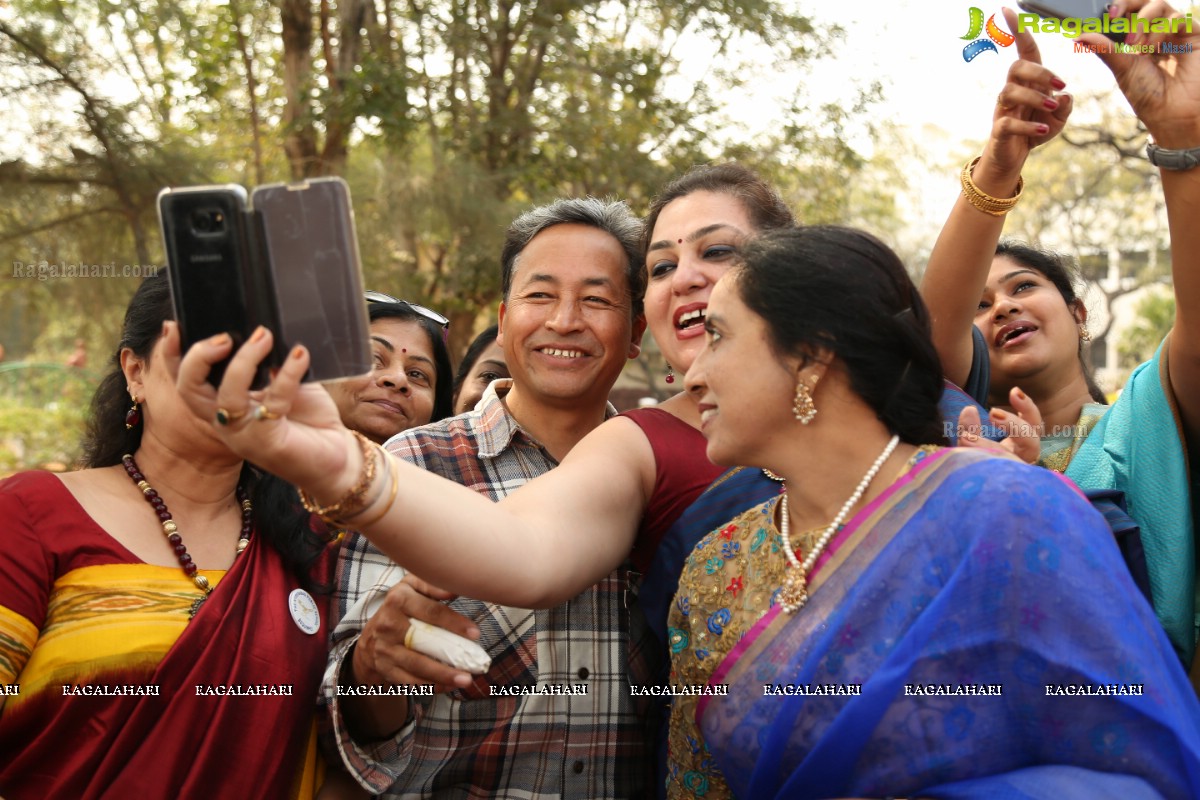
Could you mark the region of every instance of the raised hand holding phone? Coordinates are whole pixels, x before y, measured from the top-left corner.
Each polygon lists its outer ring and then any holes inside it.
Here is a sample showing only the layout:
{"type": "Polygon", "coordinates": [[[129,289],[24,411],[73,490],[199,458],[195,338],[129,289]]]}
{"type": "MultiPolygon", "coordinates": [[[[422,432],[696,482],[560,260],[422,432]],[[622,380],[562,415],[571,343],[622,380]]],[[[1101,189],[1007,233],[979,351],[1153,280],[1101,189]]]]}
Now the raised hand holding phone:
{"type": "Polygon", "coordinates": [[[1125,0],[1114,6],[1118,15],[1130,17],[1134,14],[1143,19],[1176,21],[1175,32],[1137,32],[1129,34],[1125,44],[1138,47],[1138,53],[1111,52],[1100,34],[1084,34],[1077,41],[1083,44],[1094,45],[1097,56],[1108,66],[1134,112],[1147,128],[1158,146],[1170,149],[1200,148],[1200,23],[1192,23],[1193,32],[1187,32],[1187,26],[1179,23],[1184,15],[1163,1],[1125,0]]]}
{"type": "Polygon", "coordinates": [[[300,345],[292,348],[262,394],[251,395],[251,384],[261,362],[273,351],[274,338],[269,330],[258,328],[236,352],[230,335],[222,334],[195,343],[186,353],[182,352],[177,324],[168,322],[164,336],[164,353],[170,370],[174,370],[182,399],[199,418],[214,421],[220,408],[234,423],[213,425],[213,430],[233,452],[298,487],[329,485],[331,498],[352,486],[363,462],[353,436],[341,421],[336,404],[322,385],[301,383],[310,366],[307,350],[300,345]],[[219,388],[212,386],[208,375],[213,364],[229,361],[219,388]],[[269,413],[255,413],[260,405],[269,413]]]}

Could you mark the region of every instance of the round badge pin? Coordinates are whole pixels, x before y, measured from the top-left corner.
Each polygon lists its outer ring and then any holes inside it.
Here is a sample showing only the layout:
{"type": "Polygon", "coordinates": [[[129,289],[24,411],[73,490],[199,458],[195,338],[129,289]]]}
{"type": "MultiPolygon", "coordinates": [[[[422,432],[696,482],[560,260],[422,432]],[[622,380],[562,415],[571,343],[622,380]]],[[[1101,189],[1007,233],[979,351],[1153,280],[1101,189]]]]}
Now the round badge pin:
{"type": "Polygon", "coordinates": [[[315,601],[309,593],[302,589],[295,589],[290,594],[288,600],[289,611],[298,628],[305,633],[311,635],[316,634],[320,626],[320,615],[315,601]]]}

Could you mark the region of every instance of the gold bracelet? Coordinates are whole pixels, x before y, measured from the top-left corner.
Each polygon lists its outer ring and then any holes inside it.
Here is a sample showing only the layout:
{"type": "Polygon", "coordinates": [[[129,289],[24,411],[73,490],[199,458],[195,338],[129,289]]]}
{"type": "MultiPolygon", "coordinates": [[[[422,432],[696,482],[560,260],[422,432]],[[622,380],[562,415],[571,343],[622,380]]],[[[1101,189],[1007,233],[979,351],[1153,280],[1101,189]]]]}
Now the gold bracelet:
{"type": "MultiPolygon", "coordinates": [[[[383,495],[385,488],[386,480],[380,480],[377,490],[371,492],[369,500],[365,494],[363,496],[363,501],[357,509],[350,509],[339,514],[339,520],[343,521],[348,518],[362,513],[369,508],[373,506],[378,499],[383,495]]],[[[379,463],[383,465],[386,470],[390,465],[387,454],[383,447],[377,444],[372,442],[372,454],[379,452],[379,463]]],[[[374,487],[374,482],[370,485],[374,487]]]]}
{"type": "Polygon", "coordinates": [[[1021,196],[1023,189],[1023,178],[1019,176],[1014,196],[1010,198],[996,198],[980,190],[974,183],[972,173],[973,169],[981,159],[977,157],[971,161],[965,164],[960,174],[960,181],[964,198],[977,209],[992,216],[1002,216],[1015,207],[1021,196]]]}
{"type": "Polygon", "coordinates": [[[360,513],[370,504],[365,498],[373,483],[376,471],[375,445],[364,436],[356,431],[351,431],[359,445],[363,461],[362,470],[356,483],[346,494],[333,504],[321,507],[311,495],[302,489],[298,491],[302,505],[306,510],[319,516],[329,525],[338,525],[338,519],[348,517],[360,513]]]}
{"type": "MultiPolygon", "coordinates": [[[[358,523],[352,527],[361,529],[374,524],[384,517],[390,510],[398,494],[399,480],[399,472],[394,466],[390,457],[384,449],[377,445],[380,451],[390,478],[390,487],[387,500],[382,509],[369,519],[358,523]]],[[[372,503],[362,509],[361,513],[374,505],[374,499],[372,503]]]]}

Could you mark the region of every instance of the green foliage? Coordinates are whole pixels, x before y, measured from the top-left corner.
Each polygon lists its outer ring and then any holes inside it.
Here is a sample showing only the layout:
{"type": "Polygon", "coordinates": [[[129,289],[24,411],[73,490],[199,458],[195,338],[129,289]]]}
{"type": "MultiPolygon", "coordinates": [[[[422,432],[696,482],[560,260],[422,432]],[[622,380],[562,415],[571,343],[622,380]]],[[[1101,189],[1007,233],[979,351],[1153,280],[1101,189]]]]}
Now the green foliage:
{"type": "Polygon", "coordinates": [[[347,176],[353,193],[365,285],[392,295],[430,304],[451,317],[451,348],[461,353],[473,336],[472,321],[481,310],[489,311],[500,290],[499,257],[504,229],[516,212],[518,205],[498,198],[490,177],[471,161],[445,161],[437,171],[430,160],[406,160],[389,151],[376,140],[360,144],[347,176]]]}
{"type": "Polygon", "coordinates": [[[1150,359],[1159,345],[1173,327],[1175,319],[1176,303],[1174,295],[1171,291],[1157,291],[1140,300],[1136,308],[1137,322],[1124,331],[1118,344],[1119,366],[1127,369],[1132,368],[1150,359]]]}
{"type": "Polygon", "coordinates": [[[0,396],[0,475],[36,468],[46,468],[58,471],[71,467],[80,456],[80,443],[86,415],[79,408],[60,404],[45,408],[34,408],[17,404],[0,396]]]}
{"type": "Polygon", "coordinates": [[[207,182],[216,171],[211,154],[170,120],[184,110],[172,94],[179,86],[173,37],[185,29],[179,8],[169,4],[154,5],[155,18],[130,2],[19,3],[12,21],[0,21],[0,90],[28,113],[27,130],[0,138],[10,146],[21,143],[14,157],[0,155],[0,237],[13,261],[2,265],[5,280],[0,281],[0,306],[6,311],[0,332],[10,357],[28,353],[36,344],[54,350],[78,336],[106,350],[114,343],[124,305],[138,283],[137,276],[161,264],[155,199],[162,186],[207,182]],[[109,277],[62,277],[68,270],[93,276],[104,271],[109,277]]]}
{"type": "MultiPolygon", "coordinates": [[[[616,196],[643,211],[662,184],[693,164],[732,156],[749,162],[798,190],[788,196],[817,208],[835,193],[810,190],[809,178],[820,173],[839,189],[863,163],[844,143],[842,125],[862,107],[830,108],[815,116],[801,97],[783,115],[768,142],[736,143],[737,120],[727,111],[728,99],[767,70],[801,65],[839,32],[816,31],[810,20],[778,2],[703,0],[681,4],[667,0],[513,3],[446,0],[388,8],[407,23],[381,48],[376,40],[364,57],[364,72],[374,75],[385,62],[400,78],[387,85],[398,100],[398,83],[409,91],[389,115],[376,95],[364,100],[377,116],[375,134],[388,164],[389,195],[406,204],[402,219],[376,221],[406,252],[395,260],[418,274],[407,279],[424,287],[428,301],[453,313],[490,309],[498,298],[497,256],[502,229],[516,212],[561,195],[616,196]],[[681,64],[701,48],[709,66],[686,74],[681,64]]],[[[837,209],[827,214],[845,220],[849,197],[843,196],[837,209]]],[[[377,227],[359,215],[360,231],[377,227]]],[[[361,158],[367,143],[358,144],[355,158],[361,158]]]]}
{"type": "Polygon", "coordinates": [[[65,469],[75,463],[80,454],[80,443],[94,384],[92,372],[45,363],[0,363],[0,474],[38,467],[65,469]]]}

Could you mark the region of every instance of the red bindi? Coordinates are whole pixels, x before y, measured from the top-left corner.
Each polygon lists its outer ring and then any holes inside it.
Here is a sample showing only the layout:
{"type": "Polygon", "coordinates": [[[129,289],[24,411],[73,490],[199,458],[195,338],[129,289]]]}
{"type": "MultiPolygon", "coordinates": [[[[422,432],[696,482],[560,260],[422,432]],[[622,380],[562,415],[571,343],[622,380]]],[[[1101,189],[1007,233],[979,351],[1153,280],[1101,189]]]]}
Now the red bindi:
{"type": "Polygon", "coordinates": [[[681,237],[679,240],[678,238],[678,243],[680,243],[680,245],[683,241],[681,237]]]}
{"type": "Polygon", "coordinates": [[[402,348],[402,353],[407,353],[407,349],[406,348],[402,348]]]}

